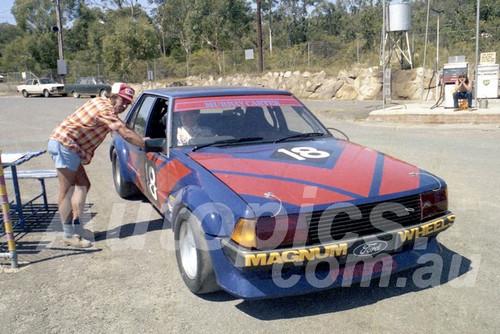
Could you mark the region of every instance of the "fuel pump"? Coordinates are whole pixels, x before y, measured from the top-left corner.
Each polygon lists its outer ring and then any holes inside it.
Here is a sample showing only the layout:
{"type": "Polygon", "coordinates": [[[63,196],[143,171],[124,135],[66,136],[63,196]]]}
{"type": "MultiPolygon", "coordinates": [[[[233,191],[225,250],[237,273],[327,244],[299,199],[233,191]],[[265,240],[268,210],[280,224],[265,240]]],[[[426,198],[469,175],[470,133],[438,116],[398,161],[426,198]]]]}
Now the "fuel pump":
{"type": "Polygon", "coordinates": [[[454,108],[453,94],[455,90],[455,83],[457,79],[460,74],[464,73],[468,76],[468,62],[457,62],[455,63],[448,63],[444,64],[443,69],[443,76],[444,94],[445,108],[454,108]]]}

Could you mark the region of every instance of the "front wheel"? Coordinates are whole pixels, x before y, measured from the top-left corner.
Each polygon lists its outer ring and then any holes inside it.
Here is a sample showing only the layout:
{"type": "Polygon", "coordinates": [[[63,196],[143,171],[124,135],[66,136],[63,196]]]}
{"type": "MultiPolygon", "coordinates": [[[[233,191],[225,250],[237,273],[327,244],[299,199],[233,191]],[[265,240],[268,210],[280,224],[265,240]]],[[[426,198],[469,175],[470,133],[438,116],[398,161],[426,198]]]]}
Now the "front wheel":
{"type": "Polygon", "coordinates": [[[105,91],[104,89],[100,91],[99,94],[100,97],[106,97],[107,95],[106,89],[105,91]]]}
{"type": "Polygon", "coordinates": [[[44,90],[43,93],[44,97],[48,98],[49,97],[51,96],[49,91],[48,90],[44,90]]]}
{"type": "Polygon", "coordinates": [[[125,199],[131,198],[136,196],[140,194],[140,192],[136,185],[131,182],[126,181],[122,174],[118,157],[115,150],[112,154],[112,161],[113,179],[115,188],[119,196],[125,199]]]}
{"type": "Polygon", "coordinates": [[[202,294],[217,291],[220,289],[216,282],[216,278],[208,248],[201,225],[197,218],[188,210],[183,207],[177,216],[174,228],[174,234],[176,258],[182,279],[188,288],[195,294],[202,294]]]}
{"type": "Polygon", "coordinates": [[[79,98],[80,96],[81,95],[77,92],[76,91],[72,92],[73,99],[74,98],[79,98]]]}
{"type": "Polygon", "coordinates": [[[23,90],[22,93],[23,97],[25,97],[25,98],[29,97],[29,93],[25,90],[23,90]]]}

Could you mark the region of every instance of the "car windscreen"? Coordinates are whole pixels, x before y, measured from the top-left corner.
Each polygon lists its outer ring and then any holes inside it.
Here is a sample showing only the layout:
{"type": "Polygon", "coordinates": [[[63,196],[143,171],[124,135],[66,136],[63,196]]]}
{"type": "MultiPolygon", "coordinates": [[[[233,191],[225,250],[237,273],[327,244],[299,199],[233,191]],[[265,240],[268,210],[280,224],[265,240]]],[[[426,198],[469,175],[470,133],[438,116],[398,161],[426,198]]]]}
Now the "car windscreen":
{"type": "Polygon", "coordinates": [[[328,132],[322,125],[295,97],[287,95],[248,95],[242,96],[197,97],[176,99],[173,110],[173,146],[194,146],[205,145],[217,142],[232,142],[245,143],[245,137],[252,143],[274,141],[303,134],[317,133],[327,136],[328,132]]]}
{"type": "Polygon", "coordinates": [[[40,79],[40,83],[42,84],[46,84],[57,83],[52,79],[48,78],[46,79],[40,79]]]}

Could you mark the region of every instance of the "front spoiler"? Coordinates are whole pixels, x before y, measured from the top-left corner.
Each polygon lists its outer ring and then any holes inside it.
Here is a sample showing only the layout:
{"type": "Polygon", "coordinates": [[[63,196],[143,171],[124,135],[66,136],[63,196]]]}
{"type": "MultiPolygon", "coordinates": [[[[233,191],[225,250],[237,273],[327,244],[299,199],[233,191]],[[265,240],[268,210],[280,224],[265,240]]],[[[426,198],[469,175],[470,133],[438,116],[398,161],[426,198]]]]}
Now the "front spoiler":
{"type": "MultiPolygon", "coordinates": [[[[456,218],[452,213],[437,219],[402,230],[404,234],[394,234],[399,238],[404,235],[405,241],[398,251],[385,250],[381,252],[361,257],[351,252],[360,246],[356,244],[349,247],[347,255],[327,257],[318,258],[314,260],[301,263],[283,263],[278,260],[269,265],[259,266],[252,265],[239,267],[235,264],[245,264],[243,254],[255,254],[255,252],[240,252],[237,258],[230,259],[230,243],[225,239],[219,239],[224,251],[215,251],[211,253],[218,284],[222,289],[239,298],[250,299],[273,298],[303,294],[338,287],[347,287],[362,281],[369,281],[376,278],[409,269],[424,263],[426,254],[435,254],[440,252],[440,246],[436,239],[437,234],[451,226],[456,218]]],[[[291,258],[290,252],[288,256],[273,257],[279,259],[291,258]]],[[[280,250],[282,255],[285,250],[280,250]]]]}
{"type": "Polygon", "coordinates": [[[229,239],[222,241],[224,252],[233,265],[244,270],[255,270],[270,269],[271,265],[279,264],[303,266],[310,262],[320,262],[334,257],[341,264],[348,262],[348,258],[361,259],[383,253],[395,253],[403,250],[415,242],[416,238],[435,236],[453,225],[456,216],[448,212],[447,215],[416,225],[391,231],[363,237],[352,236],[341,240],[330,240],[319,245],[259,251],[242,247],[229,239]]]}

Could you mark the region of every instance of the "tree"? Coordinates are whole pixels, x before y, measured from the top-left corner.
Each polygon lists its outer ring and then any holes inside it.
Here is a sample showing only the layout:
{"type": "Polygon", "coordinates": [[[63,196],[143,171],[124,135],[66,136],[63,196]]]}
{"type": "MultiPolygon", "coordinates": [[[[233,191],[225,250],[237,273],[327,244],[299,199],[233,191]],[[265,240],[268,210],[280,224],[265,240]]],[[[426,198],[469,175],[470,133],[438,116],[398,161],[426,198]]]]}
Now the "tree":
{"type": "MultiPolygon", "coordinates": [[[[42,33],[49,32],[52,26],[56,25],[55,5],[53,0],[15,0],[12,12],[18,27],[23,31],[33,33],[42,33]]],[[[73,19],[78,8],[79,4],[78,0],[62,0],[63,21],[65,21],[73,19]]]]}
{"type": "Polygon", "coordinates": [[[244,0],[194,0],[194,10],[188,18],[188,23],[192,28],[194,33],[199,37],[202,46],[205,45],[215,51],[219,68],[219,73],[222,73],[222,65],[221,58],[222,50],[226,48],[231,49],[233,43],[243,36],[244,32],[248,31],[249,15],[249,8],[244,0]]]}
{"type": "Polygon", "coordinates": [[[121,78],[127,77],[131,72],[137,60],[149,60],[158,56],[158,37],[156,29],[150,20],[144,17],[140,17],[136,19],[132,19],[128,17],[119,18],[112,22],[108,23],[109,27],[108,33],[104,36],[102,46],[104,51],[103,57],[112,71],[116,71],[121,78]]]}
{"type": "MultiPolygon", "coordinates": [[[[189,23],[195,19],[191,18],[196,15],[195,8],[193,2],[189,0],[172,0],[168,1],[158,0],[156,2],[158,6],[155,12],[157,22],[161,28],[162,34],[166,34],[179,41],[180,44],[185,53],[186,65],[186,75],[189,75],[189,59],[195,43],[196,37],[192,28],[189,23]]],[[[164,45],[164,53],[166,53],[165,47],[164,45]]]]}

